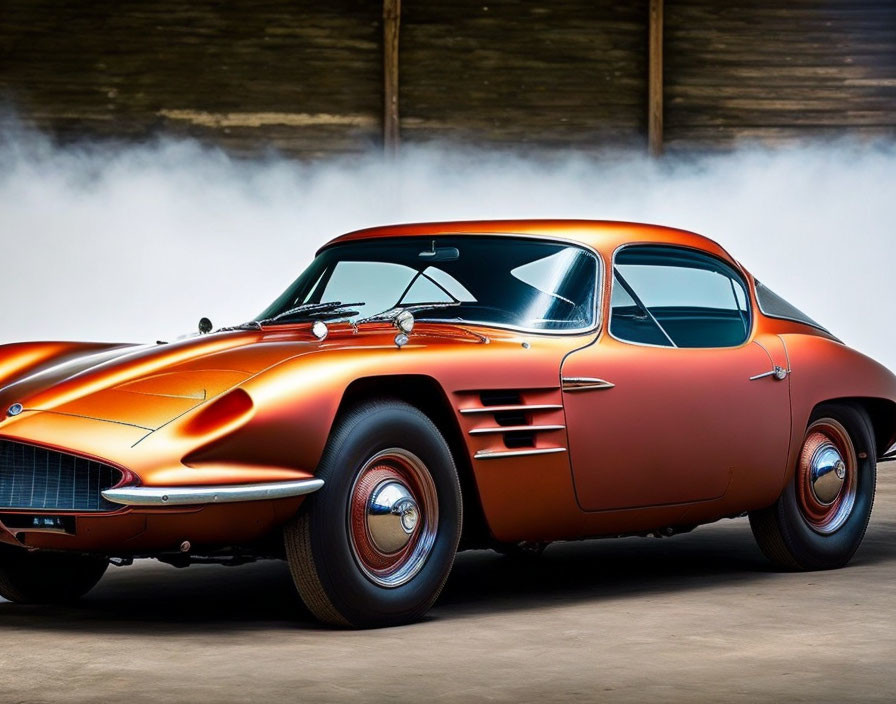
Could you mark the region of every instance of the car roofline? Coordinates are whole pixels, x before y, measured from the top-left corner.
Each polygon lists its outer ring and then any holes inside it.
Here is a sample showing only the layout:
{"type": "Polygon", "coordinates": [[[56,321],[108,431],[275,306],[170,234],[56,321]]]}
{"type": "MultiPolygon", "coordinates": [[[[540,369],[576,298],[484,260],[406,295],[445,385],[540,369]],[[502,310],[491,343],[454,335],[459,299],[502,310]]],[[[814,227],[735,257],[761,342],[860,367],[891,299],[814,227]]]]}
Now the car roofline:
{"type": "Polygon", "coordinates": [[[723,247],[712,239],[688,230],[646,223],[602,220],[545,219],[531,220],[481,220],[405,223],[359,229],[332,239],[319,249],[317,253],[336,245],[354,241],[385,238],[440,236],[524,236],[578,243],[608,256],[621,244],[649,243],[687,246],[718,255],[732,262],[736,262],[723,247]]]}

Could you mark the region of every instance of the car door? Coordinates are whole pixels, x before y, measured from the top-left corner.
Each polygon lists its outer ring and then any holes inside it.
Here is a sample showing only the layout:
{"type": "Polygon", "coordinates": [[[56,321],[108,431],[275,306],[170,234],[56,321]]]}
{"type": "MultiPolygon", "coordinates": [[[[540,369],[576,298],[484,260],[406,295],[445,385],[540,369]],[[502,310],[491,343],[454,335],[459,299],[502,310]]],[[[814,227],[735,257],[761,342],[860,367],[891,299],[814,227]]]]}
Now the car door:
{"type": "Polygon", "coordinates": [[[784,346],[778,336],[754,336],[748,284],[733,266],[711,255],[693,249],[663,245],[631,245],[616,253],[607,330],[595,344],[571,353],[563,363],[562,374],[571,462],[578,501],[583,509],[593,511],[704,501],[722,497],[734,480],[754,483],[757,495],[783,477],[790,437],[790,408],[788,368],[784,346]]]}

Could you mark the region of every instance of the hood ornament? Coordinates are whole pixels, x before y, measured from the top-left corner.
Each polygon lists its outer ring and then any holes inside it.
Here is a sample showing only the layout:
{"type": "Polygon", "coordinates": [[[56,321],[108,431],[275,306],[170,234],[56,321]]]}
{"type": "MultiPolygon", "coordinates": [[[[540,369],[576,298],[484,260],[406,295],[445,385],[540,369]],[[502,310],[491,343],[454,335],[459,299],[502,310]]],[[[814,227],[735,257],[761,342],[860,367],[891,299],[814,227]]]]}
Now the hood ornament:
{"type": "Polygon", "coordinates": [[[12,417],[20,415],[24,409],[23,405],[20,403],[15,403],[8,408],[7,412],[7,416],[12,417]]]}

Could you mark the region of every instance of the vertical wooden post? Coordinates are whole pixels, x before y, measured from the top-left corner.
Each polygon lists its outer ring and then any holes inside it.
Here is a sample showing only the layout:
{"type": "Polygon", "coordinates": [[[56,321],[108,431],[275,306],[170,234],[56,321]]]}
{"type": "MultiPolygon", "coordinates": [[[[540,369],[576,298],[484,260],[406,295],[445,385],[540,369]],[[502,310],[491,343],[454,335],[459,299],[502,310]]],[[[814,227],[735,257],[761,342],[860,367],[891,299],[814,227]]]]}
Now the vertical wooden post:
{"type": "Polygon", "coordinates": [[[383,4],[384,90],[384,114],[383,135],[384,149],[387,155],[394,155],[397,151],[400,137],[399,128],[399,32],[401,9],[401,0],[384,0],[383,4]]]}
{"type": "Polygon", "coordinates": [[[648,70],[648,139],[649,151],[652,156],[660,156],[663,150],[663,0],[650,0],[649,9],[649,36],[648,43],[649,47],[648,70]]]}

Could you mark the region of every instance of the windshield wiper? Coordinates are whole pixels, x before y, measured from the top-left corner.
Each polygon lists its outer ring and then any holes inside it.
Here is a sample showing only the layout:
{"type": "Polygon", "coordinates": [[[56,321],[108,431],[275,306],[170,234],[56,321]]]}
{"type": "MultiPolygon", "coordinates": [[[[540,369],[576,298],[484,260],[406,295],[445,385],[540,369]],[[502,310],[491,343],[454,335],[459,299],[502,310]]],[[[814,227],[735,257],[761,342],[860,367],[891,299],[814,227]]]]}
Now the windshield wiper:
{"type": "Polygon", "coordinates": [[[455,301],[451,302],[410,304],[402,306],[396,306],[380,313],[372,315],[354,322],[355,326],[368,322],[387,321],[392,321],[399,312],[406,311],[413,313],[424,310],[454,307],[462,305],[462,301],[455,301]]]}
{"type": "Polygon", "coordinates": [[[216,332],[222,332],[242,330],[261,330],[261,325],[256,321],[249,321],[236,325],[219,328],[216,332]]]}
{"type": "Polygon", "coordinates": [[[286,318],[298,317],[308,320],[322,320],[357,315],[359,311],[344,310],[351,307],[367,305],[363,302],[344,303],[340,301],[331,301],[333,302],[308,303],[297,306],[282,312],[274,316],[253,322],[259,326],[274,323],[286,318]]]}

